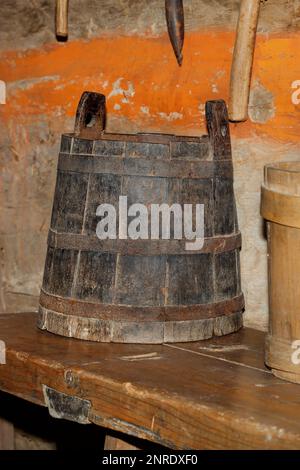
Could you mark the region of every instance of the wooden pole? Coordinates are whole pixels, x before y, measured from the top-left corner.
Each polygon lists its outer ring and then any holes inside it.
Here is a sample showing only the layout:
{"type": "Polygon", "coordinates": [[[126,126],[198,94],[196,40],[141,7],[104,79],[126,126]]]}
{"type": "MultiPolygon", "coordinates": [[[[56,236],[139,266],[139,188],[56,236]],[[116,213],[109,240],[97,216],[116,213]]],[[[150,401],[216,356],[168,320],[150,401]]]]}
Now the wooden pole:
{"type": "Polygon", "coordinates": [[[56,0],[56,36],[66,38],[68,35],[68,0],[56,0]]]}
{"type": "Polygon", "coordinates": [[[260,4],[260,0],[241,0],[240,10],[235,43],[231,73],[230,87],[229,110],[229,119],[234,122],[239,122],[247,120],[248,116],[248,108],[250,88],[253,61],[259,12],[260,4]]]}
{"type": "Polygon", "coordinates": [[[300,295],[299,283],[300,271],[300,162],[284,162],[265,166],[265,180],[262,190],[262,197],[261,212],[267,222],[269,281],[269,308],[270,312],[269,333],[266,339],[266,345],[265,349],[267,365],[271,368],[275,376],[300,384],[300,319],[299,315],[300,295]]]}

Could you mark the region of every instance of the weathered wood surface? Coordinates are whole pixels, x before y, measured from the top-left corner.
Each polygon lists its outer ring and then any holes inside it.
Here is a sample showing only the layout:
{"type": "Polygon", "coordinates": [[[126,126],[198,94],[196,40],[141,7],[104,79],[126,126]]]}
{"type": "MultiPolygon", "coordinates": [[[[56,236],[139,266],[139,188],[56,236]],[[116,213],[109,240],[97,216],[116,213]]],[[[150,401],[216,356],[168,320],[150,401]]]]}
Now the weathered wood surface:
{"type": "Polygon", "coordinates": [[[45,405],[43,385],[65,395],[73,396],[91,403],[88,420],[99,425],[173,448],[216,449],[300,449],[300,401],[299,386],[276,379],[264,365],[263,347],[264,333],[253,330],[245,329],[236,334],[207,341],[183,345],[133,345],[80,342],[74,339],[64,338],[40,331],[35,326],[36,314],[20,314],[0,316],[1,339],[7,344],[7,365],[0,365],[0,389],[40,405],[45,405]]]}
{"type": "Polygon", "coordinates": [[[3,450],[14,450],[14,428],[13,424],[4,419],[0,417],[0,451],[3,450]]]}
{"type": "MultiPolygon", "coordinates": [[[[63,135],[58,165],[58,172],[40,305],[39,327],[60,335],[104,342],[153,343],[193,341],[231,333],[241,328],[244,303],[240,282],[239,254],[241,239],[238,227],[233,186],[233,171],[230,136],[226,103],[221,100],[206,102],[206,115],[208,136],[192,137],[158,134],[117,135],[105,133],[105,96],[97,93],[84,92],[78,105],[74,135],[63,135]],[[126,227],[126,239],[97,240],[96,229],[99,219],[96,214],[99,204],[111,204],[118,210],[120,196],[127,196],[128,207],[136,203],[144,204],[148,208],[153,204],[179,204],[182,211],[185,204],[204,204],[204,247],[195,251],[187,251],[185,245],[187,239],[173,240],[174,223],[170,222],[170,240],[163,239],[161,226],[157,240],[149,239],[128,240],[126,227]]],[[[116,214],[117,229],[121,222],[116,214]]],[[[149,227],[152,218],[148,212],[149,227]]]]}

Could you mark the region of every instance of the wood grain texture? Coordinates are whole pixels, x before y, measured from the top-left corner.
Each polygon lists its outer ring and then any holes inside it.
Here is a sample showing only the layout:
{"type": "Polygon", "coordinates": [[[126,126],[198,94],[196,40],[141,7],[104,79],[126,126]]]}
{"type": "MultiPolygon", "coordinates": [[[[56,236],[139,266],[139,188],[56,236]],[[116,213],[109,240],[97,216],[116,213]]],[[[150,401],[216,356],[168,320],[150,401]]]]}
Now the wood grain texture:
{"type": "Polygon", "coordinates": [[[261,208],[262,215],[266,220],[290,227],[300,228],[300,195],[299,184],[300,162],[286,162],[272,163],[265,166],[264,173],[265,183],[262,187],[261,208]]]}
{"type": "Polygon", "coordinates": [[[0,317],[1,338],[7,343],[7,364],[0,366],[0,388],[4,391],[44,406],[43,385],[64,394],[91,402],[88,418],[90,422],[173,448],[186,449],[300,449],[300,399],[298,386],[276,379],[264,365],[263,349],[264,333],[246,329],[234,335],[188,345],[137,345],[90,343],[59,337],[35,328],[36,314],[19,314],[0,317]],[[22,336],[14,334],[21,326],[22,336]]]}
{"type": "Polygon", "coordinates": [[[68,36],[68,6],[69,0],[56,0],[56,34],[58,38],[67,38],[68,36]]]}
{"type": "Polygon", "coordinates": [[[269,333],[266,343],[266,362],[272,369],[275,375],[300,384],[300,373],[297,352],[298,344],[293,343],[300,340],[300,324],[299,315],[300,293],[299,287],[300,267],[300,169],[299,162],[286,162],[266,166],[264,185],[262,189],[262,199],[261,212],[267,223],[269,278],[269,297],[270,319],[269,333]]]}
{"type": "Polygon", "coordinates": [[[229,110],[229,117],[231,121],[238,122],[247,120],[248,116],[248,108],[252,70],[259,12],[261,0],[241,0],[239,17],[231,72],[229,110]]]}
{"type": "Polygon", "coordinates": [[[269,189],[262,185],[262,214],[265,219],[271,221],[284,225],[291,227],[300,228],[300,197],[297,195],[285,194],[269,189]]]}
{"type": "Polygon", "coordinates": [[[181,342],[192,341],[204,340],[212,337],[226,335],[237,331],[242,328],[243,324],[241,311],[236,312],[209,318],[187,320],[169,321],[141,321],[141,318],[136,321],[130,321],[122,320],[122,316],[116,321],[110,319],[106,320],[85,316],[78,316],[60,313],[40,307],[39,312],[38,327],[49,332],[68,337],[71,337],[83,340],[118,343],[153,344],[181,342]]]}

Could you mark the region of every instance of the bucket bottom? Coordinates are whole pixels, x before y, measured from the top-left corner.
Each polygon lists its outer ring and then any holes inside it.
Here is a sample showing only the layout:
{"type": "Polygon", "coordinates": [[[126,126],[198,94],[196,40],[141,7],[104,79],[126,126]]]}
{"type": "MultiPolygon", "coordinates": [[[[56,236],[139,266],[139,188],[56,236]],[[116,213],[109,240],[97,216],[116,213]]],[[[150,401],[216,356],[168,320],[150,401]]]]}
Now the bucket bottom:
{"type": "Polygon", "coordinates": [[[173,321],[150,321],[136,322],[108,320],[72,315],[56,312],[40,306],[39,310],[38,325],[39,328],[58,335],[91,341],[104,342],[142,344],[156,344],[180,342],[190,342],[208,339],[214,336],[221,336],[233,333],[242,328],[243,324],[243,311],[211,318],[191,320],[173,321]]]}

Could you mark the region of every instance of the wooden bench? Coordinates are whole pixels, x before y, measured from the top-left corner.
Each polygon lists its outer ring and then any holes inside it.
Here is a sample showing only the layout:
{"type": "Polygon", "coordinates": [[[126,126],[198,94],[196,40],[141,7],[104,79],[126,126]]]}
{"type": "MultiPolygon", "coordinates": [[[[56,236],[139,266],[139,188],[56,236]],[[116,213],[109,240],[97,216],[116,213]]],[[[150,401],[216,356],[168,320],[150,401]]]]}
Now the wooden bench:
{"type": "MultiPolygon", "coordinates": [[[[226,337],[188,344],[136,345],[93,343],[59,337],[36,329],[36,314],[0,315],[0,339],[6,343],[6,364],[0,365],[0,390],[42,406],[47,406],[51,416],[83,423],[92,423],[133,436],[176,449],[300,449],[300,386],[276,379],[264,365],[264,333],[246,328],[237,333],[226,337]]],[[[4,431],[7,423],[2,422],[2,434],[8,435],[4,431]]]]}

